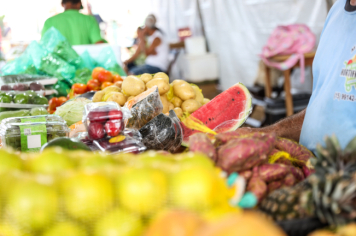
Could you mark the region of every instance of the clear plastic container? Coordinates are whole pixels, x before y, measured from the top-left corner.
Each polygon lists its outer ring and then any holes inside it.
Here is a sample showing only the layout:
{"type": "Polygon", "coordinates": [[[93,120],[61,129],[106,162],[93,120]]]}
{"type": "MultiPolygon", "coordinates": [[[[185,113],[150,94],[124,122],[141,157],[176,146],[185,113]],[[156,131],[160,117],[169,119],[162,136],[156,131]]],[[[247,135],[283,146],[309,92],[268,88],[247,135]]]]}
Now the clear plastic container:
{"type": "Polygon", "coordinates": [[[38,92],[32,91],[9,91],[11,92],[0,91],[0,108],[18,108],[29,109],[37,107],[47,107],[48,105],[48,99],[44,96],[44,92],[42,91],[38,92]]]}
{"type": "Polygon", "coordinates": [[[5,147],[10,147],[18,151],[33,151],[39,151],[42,146],[49,141],[59,137],[67,137],[70,131],[65,121],[61,117],[53,115],[42,115],[40,116],[18,117],[12,118],[8,118],[3,120],[0,125],[0,133],[2,145],[5,147]]]}
{"type": "Polygon", "coordinates": [[[100,102],[96,103],[91,103],[86,105],[84,112],[83,122],[87,130],[89,139],[94,140],[99,140],[105,138],[115,137],[121,134],[125,127],[124,120],[130,117],[130,113],[128,110],[122,109],[117,103],[113,102],[100,102]]]}

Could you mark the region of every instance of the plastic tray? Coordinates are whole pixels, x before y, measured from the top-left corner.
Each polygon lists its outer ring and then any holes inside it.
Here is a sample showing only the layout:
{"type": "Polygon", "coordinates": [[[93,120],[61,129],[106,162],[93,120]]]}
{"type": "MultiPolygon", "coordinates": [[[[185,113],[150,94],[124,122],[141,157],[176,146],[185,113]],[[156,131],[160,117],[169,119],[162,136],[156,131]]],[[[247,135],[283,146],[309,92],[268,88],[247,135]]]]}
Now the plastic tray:
{"type": "Polygon", "coordinates": [[[5,108],[12,108],[25,109],[29,109],[33,108],[42,107],[47,108],[48,106],[49,105],[44,105],[30,104],[26,104],[10,103],[0,103],[0,107],[5,108]]]}

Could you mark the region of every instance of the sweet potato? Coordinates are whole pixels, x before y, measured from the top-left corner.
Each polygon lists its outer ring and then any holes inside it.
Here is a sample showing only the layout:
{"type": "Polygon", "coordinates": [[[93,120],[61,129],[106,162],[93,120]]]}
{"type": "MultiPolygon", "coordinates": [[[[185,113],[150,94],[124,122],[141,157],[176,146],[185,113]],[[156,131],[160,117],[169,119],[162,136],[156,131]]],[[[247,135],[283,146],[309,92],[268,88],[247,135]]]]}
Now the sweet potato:
{"type": "Polygon", "coordinates": [[[239,138],[242,134],[241,134],[238,129],[237,131],[234,131],[222,133],[216,135],[215,138],[215,143],[214,143],[216,147],[218,147],[225,144],[229,141],[233,139],[239,138]]]}
{"type": "Polygon", "coordinates": [[[250,170],[245,170],[247,171],[240,172],[239,175],[243,177],[246,181],[249,181],[251,179],[252,175],[252,171],[250,170]]]}
{"type": "Polygon", "coordinates": [[[276,143],[275,146],[278,150],[284,151],[290,154],[292,157],[305,162],[309,160],[309,158],[314,156],[308,149],[294,141],[288,139],[282,138],[278,138],[276,143]]]}
{"type": "Polygon", "coordinates": [[[302,167],[303,173],[305,178],[306,178],[315,172],[314,169],[312,169],[308,167],[306,165],[302,167]]]}
{"type": "Polygon", "coordinates": [[[261,179],[267,183],[283,179],[288,173],[289,172],[289,168],[287,166],[280,164],[264,164],[259,167],[259,175],[261,179]]]}
{"type": "Polygon", "coordinates": [[[217,154],[216,150],[214,146],[206,134],[202,133],[197,133],[190,136],[189,141],[189,145],[190,151],[195,152],[200,152],[204,153],[215,162],[216,162],[217,158],[217,154]]]}
{"type": "Polygon", "coordinates": [[[247,187],[247,191],[249,191],[255,194],[259,202],[266,196],[267,192],[267,185],[259,176],[254,174],[248,183],[247,187]]]}
{"type": "Polygon", "coordinates": [[[284,180],[284,185],[289,187],[294,186],[297,182],[297,181],[293,174],[289,173],[289,175],[288,173],[284,180]]]}
{"type": "Polygon", "coordinates": [[[289,166],[290,173],[293,174],[293,175],[296,179],[298,182],[303,180],[304,179],[304,175],[302,169],[298,168],[299,167],[289,166]]]}
{"type": "Polygon", "coordinates": [[[265,162],[267,158],[267,154],[271,152],[274,146],[275,140],[275,135],[273,134],[256,133],[251,135],[238,138],[231,140],[220,148],[218,152],[218,158],[217,165],[223,169],[227,171],[234,171],[238,172],[250,169],[254,166],[258,165],[265,162]]]}
{"type": "Polygon", "coordinates": [[[270,183],[266,186],[268,186],[268,193],[274,192],[273,191],[278,189],[282,187],[284,182],[285,181],[281,180],[279,181],[274,181],[270,183]]]}

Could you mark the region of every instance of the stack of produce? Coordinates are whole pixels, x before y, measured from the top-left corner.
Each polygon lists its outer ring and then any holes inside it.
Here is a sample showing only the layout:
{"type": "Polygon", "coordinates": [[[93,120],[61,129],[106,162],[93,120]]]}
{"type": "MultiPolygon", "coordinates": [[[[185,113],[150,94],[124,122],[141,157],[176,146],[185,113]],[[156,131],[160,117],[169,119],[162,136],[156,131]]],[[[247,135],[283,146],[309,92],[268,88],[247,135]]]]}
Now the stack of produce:
{"type": "MultiPolygon", "coordinates": [[[[45,150],[40,154],[23,154],[19,156],[1,148],[0,177],[0,235],[38,235],[115,236],[141,236],[146,230],[146,225],[152,221],[152,227],[149,235],[163,235],[157,233],[156,215],[159,219],[160,212],[176,210],[189,211],[201,218],[208,221],[219,219],[229,213],[240,213],[239,208],[230,206],[228,202],[237,190],[237,186],[230,188],[223,177],[221,170],[215,168],[212,161],[204,155],[188,153],[177,155],[172,155],[164,153],[150,152],[139,155],[126,154],[114,155],[108,155],[83,151],[70,152],[59,148],[50,148],[45,150]]],[[[188,219],[185,217],[174,218],[178,221],[188,219]]],[[[162,225],[162,230],[169,230],[162,225]]]]}
{"type": "Polygon", "coordinates": [[[309,236],[352,236],[356,235],[356,224],[354,223],[352,223],[338,228],[335,230],[329,230],[325,229],[321,230],[318,230],[308,235],[309,236]]]}
{"type": "Polygon", "coordinates": [[[68,95],[70,96],[74,96],[78,95],[83,94],[90,91],[99,91],[104,89],[115,84],[121,87],[121,83],[123,80],[120,75],[114,72],[112,72],[108,71],[101,67],[97,67],[92,71],[91,78],[86,84],[76,83],[72,86],[72,93],[68,95]]]}
{"type": "Polygon", "coordinates": [[[310,176],[303,182],[294,187],[284,188],[274,191],[267,196],[261,204],[261,210],[265,212],[275,220],[289,220],[317,216],[321,222],[336,226],[355,221],[356,217],[356,208],[355,204],[356,198],[356,177],[355,179],[356,164],[355,160],[356,156],[356,137],[342,150],[336,136],[325,138],[326,147],[317,146],[317,158],[311,160],[316,172],[310,176]]]}
{"type": "Polygon", "coordinates": [[[247,191],[253,192],[260,201],[269,193],[284,186],[293,186],[302,180],[310,174],[310,170],[307,166],[307,162],[313,155],[308,149],[290,140],[275,137],[275,134],[254,133],[243,135],[237,131],[218,134],[215,138],[215,146],[208,137],[208,136],[202,133],[198,133],[191,136],[189,142],[190,150],[194,152],[201,152],[205,153],[215,162],[217,166],[230,173],[237,172],[247,180],[247,191]]]}

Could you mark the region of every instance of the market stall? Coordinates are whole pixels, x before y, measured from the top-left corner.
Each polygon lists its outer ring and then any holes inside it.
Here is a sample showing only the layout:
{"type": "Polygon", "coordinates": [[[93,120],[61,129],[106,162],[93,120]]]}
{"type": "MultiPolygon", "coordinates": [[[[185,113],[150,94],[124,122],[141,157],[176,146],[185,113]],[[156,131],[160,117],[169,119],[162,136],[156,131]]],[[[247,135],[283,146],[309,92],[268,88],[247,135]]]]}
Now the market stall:
{"type": "MultiPolygon", "coordinates": [[[[240,128],[251,113],[252,98],[247,88],[238,82],[211,100],[205,98],[200,88],[183,80],[170,80],[166,73],[146,74],[135,76],[126,76],[110,51],[104,51],[94,59],[84,52],[79,56],[56,30],[51,30],[40,43],[33,42],[21,57],[5,66],[5,75],[0,77],[1,90],[0,95],[0,235],[8,236],[41,235],[111,236],[240,235],[282,235],[306,235],[315,230],[325,228],[333,230],[339,235],[354,235],[355,225],[339,227],[355,220],[355,197],[356,185],[354,181],[356,142],[355,138],[342,150],[336,136],[326,138],[324,146],[319,145],[314,153],[298,143],[288,139],[277,137],[274,133],[244,132],[240,128]]],[[[332,235],[331,232],[317,233],[313,235],[332,235]]]]}

